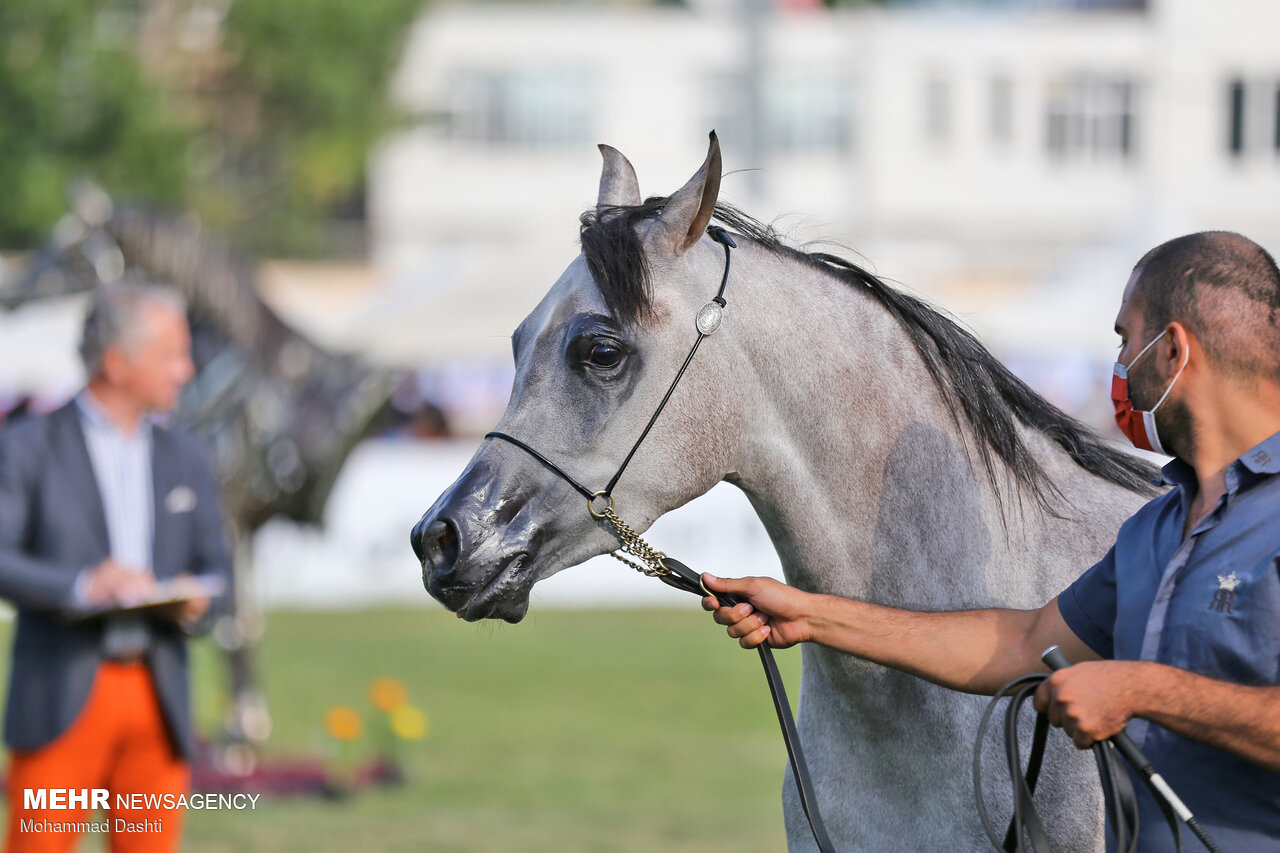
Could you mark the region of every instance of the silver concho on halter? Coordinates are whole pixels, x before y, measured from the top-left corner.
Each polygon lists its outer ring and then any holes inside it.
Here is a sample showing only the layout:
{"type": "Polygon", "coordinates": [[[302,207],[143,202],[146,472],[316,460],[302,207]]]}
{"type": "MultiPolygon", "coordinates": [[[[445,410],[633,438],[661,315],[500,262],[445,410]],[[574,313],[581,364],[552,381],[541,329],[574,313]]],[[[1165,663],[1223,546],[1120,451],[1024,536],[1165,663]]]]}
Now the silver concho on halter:
{"type": "Polygon", "coordinates": [[[709,335],[719,328],[723,319],[723,310],[721,305],[714,301],[710,301],[699,310],[696,317],[696,326],[699,332],[704,335],[709,335]]]}

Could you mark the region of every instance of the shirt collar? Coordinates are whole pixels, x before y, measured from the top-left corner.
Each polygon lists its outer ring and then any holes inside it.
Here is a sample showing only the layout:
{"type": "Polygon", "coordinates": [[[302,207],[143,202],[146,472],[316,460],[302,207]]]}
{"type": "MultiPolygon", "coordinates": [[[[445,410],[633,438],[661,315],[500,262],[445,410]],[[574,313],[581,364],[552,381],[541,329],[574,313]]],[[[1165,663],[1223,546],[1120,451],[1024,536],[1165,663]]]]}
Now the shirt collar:
{"type": "Polygon", "coordinates": [[[1188,489],[1197,483],[1195,470],[1189,464],[1176,457],[1162,467],[1160,479],[1154,484],[1158,485],[1181,486],[1188,489]]]}
{"type": "Polygon", "coordinates": [[[1239,464],[1255,474],[1264,475],[1280,473],[1280,432],[1277,432],[1241,455],[1238,460],[1239,464]]]}
{"type": "MultiPolygon", "coordinates": [[[[1228,469],[1227,476],[1228,491],[1235,492],[1243,477],[1246,482],[1264,476],[1280,473],[1280,431],[1248,450],[1234,461],[1228,469]]],[[[1161,469],[1161,484],[1165,485],[1180,486],[1189,489],[1197,483],[1194,469],[1187,463],[1175,457],[1161,469]]]]}
{"type": "Polygon", "coordinates": [[[111,418],[105,409],[89,389],[85,387],[74,399],[83,422],[97,430],[108,430],[124,439],[149,438],[152,421],[151,417],[144,417],[141,428],[136,434],[131,436],[124,434],[111,418]]]}

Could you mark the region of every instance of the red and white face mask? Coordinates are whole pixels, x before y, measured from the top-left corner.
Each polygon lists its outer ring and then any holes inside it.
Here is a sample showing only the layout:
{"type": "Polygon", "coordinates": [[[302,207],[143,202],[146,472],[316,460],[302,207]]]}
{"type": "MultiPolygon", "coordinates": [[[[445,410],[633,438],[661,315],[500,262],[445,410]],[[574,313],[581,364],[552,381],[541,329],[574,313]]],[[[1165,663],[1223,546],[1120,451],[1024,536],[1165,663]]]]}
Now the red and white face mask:
{"type": "Polygon", "coordinates": [[[1185,351],[1181,366],[1152,409],[1148,411],[1136,410],[1129,397],[1127,372],[1168,330],[1166,329],[1150,341],[1127,366],[1117,361],[1114,366],[1111,394],[1117,425],[1135,447],[1165,455],[1169,455],[1160,442],[1154,415],[1167,396],[1185,368],[1188,355],[1185,351]]]}

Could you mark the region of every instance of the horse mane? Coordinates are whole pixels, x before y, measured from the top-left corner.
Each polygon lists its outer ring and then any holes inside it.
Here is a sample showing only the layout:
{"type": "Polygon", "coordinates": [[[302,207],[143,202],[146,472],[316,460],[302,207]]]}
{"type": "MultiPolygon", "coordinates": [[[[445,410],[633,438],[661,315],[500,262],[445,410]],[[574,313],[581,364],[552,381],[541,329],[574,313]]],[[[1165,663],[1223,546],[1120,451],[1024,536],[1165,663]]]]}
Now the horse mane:
{"type": "Polygon", "coordinates": [[[255,265],[195,219],[144,206],[122,206],[102,226],[120,248],[128,267],[143,270],[148,278],[171,285],[186,297],[197,373],[174,417],[176,424],[197,434],[216,452],[224,481],[223,501],[228,513],[245,532],[255,530],[276,514],[307,524],[322,524],[325,507],[346,457],[384,410],[395,375],[367,365],[357,357],[324,349],[283,321],[258,294],[255,265]],[[258,423],[253,413],[266,399],[279,401],[283,412],[258,423]],[[277,473],[271,460],[277,446],[292,448],[296,464],[280,463],[285,474],[277,473]],[[291,357],[300,368],[285,367],[291,357]]]}
{"type": "MultiPolygon", "coordinates": [[[[1065,450],[1074,462],[1092,474],[1135,493],[1153,496],[1156,471],[1150,464],[1107,444],[1091,429],[1054,406],[1003,365],[971,332],[923,301],[893,287],[856,263],[830,253],[809,251],[786,244],[775,230],[727,204],[716,204],[714,219],[773,253],[838,279],[872,296],[897,320],[919,353],[954,422],[969,426],[994,493],[1000,496],[998,460],[1006,466],[1016,485],[1027,489],[1046,512],[1062,494],[1018,433],[1018,422],[1044,434],[1065,450]]],[[[611,313],[625,326],[641,324],[653,317],[651,271],[637,227],[658,216],[668,199],[655,196],[636,206],[606,207],[589,210],[581,216],[580,241],[590,271],[611,313]]]]}
{"type": "Polygon", "coordinates": [[[280,337],[283,324],[257,294],[255,270],[249,259],[238,254],[221,238],[207,230],[196,217],[179,215],[145,205],[125,205],[116,209],[104,224],[105,229],[121,248],[127,263],[174,287],[186,297],[192,317],[220,330],[226,337],[249,350],[280,337]]]}

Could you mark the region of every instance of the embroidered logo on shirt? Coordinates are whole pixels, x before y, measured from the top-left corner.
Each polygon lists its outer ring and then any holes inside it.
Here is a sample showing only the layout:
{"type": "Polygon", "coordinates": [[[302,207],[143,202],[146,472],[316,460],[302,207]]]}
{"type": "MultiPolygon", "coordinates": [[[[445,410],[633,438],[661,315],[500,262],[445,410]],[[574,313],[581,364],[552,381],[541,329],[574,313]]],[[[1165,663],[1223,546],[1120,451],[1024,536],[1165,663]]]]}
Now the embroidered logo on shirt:
{"type": "Polygon", "coordinates": [[[1260,466],[1266,466],[1270,464],[1272,460],[1272,458],[1268,452],[1260,449],[1253,454],[1253,460],[1260,466]]]}
{"type": "Polygon", "coordinates": [[[1234,571],[1225,576],[1217,575],[1219,587],[1208,609],[1213,609],[1220,613],[1224,612],[1234,614],[1233,605],[1235,591],[1241,582],[1234,571]]]}

